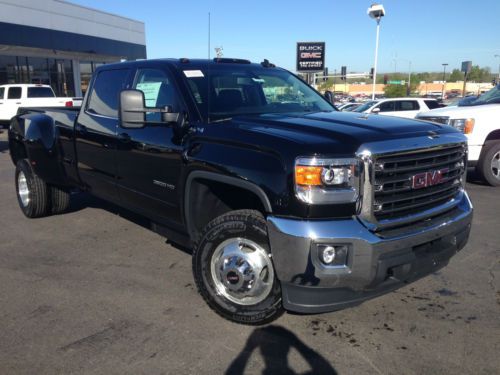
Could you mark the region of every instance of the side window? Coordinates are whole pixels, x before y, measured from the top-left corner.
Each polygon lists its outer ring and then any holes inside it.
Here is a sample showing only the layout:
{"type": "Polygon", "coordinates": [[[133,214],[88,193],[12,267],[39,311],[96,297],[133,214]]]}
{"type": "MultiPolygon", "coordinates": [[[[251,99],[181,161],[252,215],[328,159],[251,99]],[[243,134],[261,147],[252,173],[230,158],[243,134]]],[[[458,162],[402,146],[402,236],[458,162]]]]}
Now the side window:
{"type": "Polygon", "coordinates": [[[8,94],[7,99],[20,99],[21,97],[22,88],[20,87],[10,87],[8,90],[8,94]]]}
{"type": "Polygon", "coordinates": [[[438,102],[435,100],[424,100],[425,103],[429,109],[435,109],[440,107],[438,102]]]}
{"type": "Polygon", "coordinates": [[[418,110],[421,108],[420,107],[417,101],[413,100],[406,100],[404,101],[398,101],[397,103],[396,110],[399,111],[409,111],[418,110]]]}
{"type": "Polygon", "coordinates": [[[5,89],[3,87],[1,88],[0,89],[0,100],[3,100],[4,98],[4,93],[5,89]]]}
{"type": "Polygon", "coordinates": [[[379,104],[377,108],[380,108],[380,112],[391,112],[395,111],[394,106],[395,102],[393,101],[389,101],[379,104]]]}
{"type": "Polygon", "coordinates": [[[105,70],[98,73],[97,77],[95,78],[87,107],[87,112],[94,114],[117,118],[118,116],[119,95],[121,90],[125,89],[126,82],[129,74],[129,70],[105,70]]]}
{"type": "MultiPolygon", "coordinates": [[[[146,108],[165,108],[165,106],[170,106],[173,112],[180,112],[180,107],[179,96],[171,78],[169,77],[168,73],[162,70],[149,68],[147,69],[138,69],[133,88],[142,91],[144,94],[146,108]]],[[[161,121],[161,113],[151,113],[146,113],[146,119],[150,121],[161,121]]]]}

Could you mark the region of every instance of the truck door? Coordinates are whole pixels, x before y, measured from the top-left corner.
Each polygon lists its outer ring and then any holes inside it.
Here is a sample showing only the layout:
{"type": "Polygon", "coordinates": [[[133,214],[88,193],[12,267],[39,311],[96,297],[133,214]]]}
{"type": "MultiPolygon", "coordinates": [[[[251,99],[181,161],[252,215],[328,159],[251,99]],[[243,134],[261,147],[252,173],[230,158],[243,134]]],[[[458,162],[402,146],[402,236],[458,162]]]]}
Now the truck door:
{"type": "MultiPolygon", "coordinates": [[[[153,124],[147,121],[161,122],[160,113],[146,113],[146,121],[142,128],[126,129],[118,126],[118,149],[116,158],[118,169],[117,183],[122,203],[158,221],[174,227],[181,222],[180,211],[181,194],[179,190],[182,145],[175,139],[172,125],[157,123],[153,124]]],[[[143,91],[145,96],[145,106],[153,108],[165,108],[168,104],[174,112],[183,112],[185,107],[180,96],[169,71],[162,68],[137,68],[132,88],[143,91]]]]}
{"type": "Polygon", "coordinates": [[[18,109],[22,104],[21,98],[22,98],[22,86],[10,86],[6,91],[4,103],[2,106],[1,111],[2,116],[1,116],[0,120],[6,120],[10,121],[11,118],[16,115],[18,109]]]}
{"type": "Polygon", "coordinates": [[[127,85],[131,70],[127,69],[100,70],[95,76],[86,100],[85,105],[82,109],[75,125],[75,140],[79,174],[82,181],[90,190],[94,194],[108,200],[118,202],[118,193],[116,187],[116,134],[118,123],[118,116],[119,94],[127,85]]]}

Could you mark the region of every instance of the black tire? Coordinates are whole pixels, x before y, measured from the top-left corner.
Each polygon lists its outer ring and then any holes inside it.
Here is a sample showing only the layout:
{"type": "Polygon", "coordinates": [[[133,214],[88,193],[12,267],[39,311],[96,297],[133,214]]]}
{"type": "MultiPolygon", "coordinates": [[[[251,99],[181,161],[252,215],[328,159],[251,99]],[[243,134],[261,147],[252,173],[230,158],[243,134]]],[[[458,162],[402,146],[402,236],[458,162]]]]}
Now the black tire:
{"type": "Polygon", "coordinates": [[[46,183],[35,174],[30,164],[25,158],[17,162],[16,167],[15,180],[16,190],[19,206],[26,217],[30,218],[34,218],[46,216],[48,212],[48,189],[46,183]],[[21,186],[22,190],[20,190],[20,182],[21,186]]]}
{"type": "MultiPolygon", "coordinates": [[[[214,219],[203,230],[193,252],[193,274],[199,292],[210,307],[221,316],[236,323],[251,325],[259,325],[267,323],[279,317],[283,312],[281,290],[280,284],[276,277],[271,260],[266,222],[264,218],[258,211],[248,210],[238,210],[229,212],[214,219]],[[232,301],[219,290],[212,274],[212,263],[216,256],[215,253],[223,244],[234,240],[248,241],[257,245],[259,250],[259,256],[265,260],[266,264],[270,264],[271,270],[264,267],[265,272],[259,272],[259,279],[265,280],[267,290],[256,299],[264,298],[254,304],[243,304],[232,301]],[[265,257],[261,256],[265,250],[265,257]]],[[[230,271],[226,274],[227,282],[232,282],[229,278],[230,271]]],[[[249,251],[242,251],[243,257],[249,251]]]]}
{"type": "Polygon", "coordinates": [[[50,212],[55,215],[63,213],[67,211],[69,207],[70,203],[70,193],[66,191],[54,186],[50,186],[50,212]]]}
{"type": "Polygon", "coordinates": [[[493,142],[487,142],[483,147],[479,161],[477,167],[480,177],[486,181],[489,185],[498,187],[500,184],[500,168],[496,168],[492,167],[492,162],[500,163],[500,141],[495,141],[493,142]]]}

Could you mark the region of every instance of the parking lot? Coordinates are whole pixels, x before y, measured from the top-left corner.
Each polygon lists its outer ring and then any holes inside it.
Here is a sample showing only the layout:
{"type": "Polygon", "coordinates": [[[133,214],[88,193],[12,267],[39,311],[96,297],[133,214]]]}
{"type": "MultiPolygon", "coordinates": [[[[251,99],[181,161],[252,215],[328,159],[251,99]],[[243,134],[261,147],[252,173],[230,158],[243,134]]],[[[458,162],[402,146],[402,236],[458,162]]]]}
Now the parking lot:
{"type": "Polygon", "coordinates": [[[210,310],[196,291],[191,272],[191,260],[188,252],[170,244],[149,229],[147,220],[84,194],[73,197],[71,213],[30,221],[23,216],[17,204],[14,186],[14,167],[10,162],[5,133],[0,136],[0,342],[0,374],[54,374],[65,373],[114,374],[220,374],[224,373],[273,374],[285,373],[392,374],[498,374],[500,369],[500,233],[498,221],[500,209],[500,191],[472,180],[467,187],[476,210],[470,242],[443,270],[404,288],[354,308],[332,313],[310,316],[286,314],[269,326],[257,327],[237,325],[222,319],[210,310]]]}

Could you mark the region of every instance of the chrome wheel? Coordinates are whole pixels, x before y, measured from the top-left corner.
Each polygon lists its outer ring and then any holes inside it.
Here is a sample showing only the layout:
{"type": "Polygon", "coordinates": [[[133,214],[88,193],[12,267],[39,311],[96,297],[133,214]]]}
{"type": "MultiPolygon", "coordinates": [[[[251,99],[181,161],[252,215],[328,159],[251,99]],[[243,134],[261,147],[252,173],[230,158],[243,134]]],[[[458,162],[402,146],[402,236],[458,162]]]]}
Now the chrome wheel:
{"type": "Polygon", "coordinates": [[[500,151],[493,155],[491,162],[491,171],[493,175],[495,178],[500,180],[500,151]]]}
{"type": "Polygon", "coordinates": [[[269,294],[273,286],[274,274],[272,263],[269,255],[266,250],[256,243],[250,240],[242,238],[232,238],[223,242],[215,249],[210,262],[210,271],[218,294],[239,305],[254,305],[264,300],[269,294]]]}
{"type": "Polygon", "coordinates": [[[25,207],[27,207],[30,201],[30,197],[29,190],[26,177],[24,173],[24,172],[21,171],[18,175],[18,194],[22,204],[25,207]]]}

